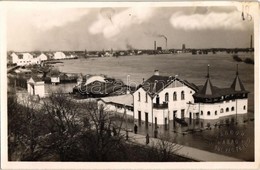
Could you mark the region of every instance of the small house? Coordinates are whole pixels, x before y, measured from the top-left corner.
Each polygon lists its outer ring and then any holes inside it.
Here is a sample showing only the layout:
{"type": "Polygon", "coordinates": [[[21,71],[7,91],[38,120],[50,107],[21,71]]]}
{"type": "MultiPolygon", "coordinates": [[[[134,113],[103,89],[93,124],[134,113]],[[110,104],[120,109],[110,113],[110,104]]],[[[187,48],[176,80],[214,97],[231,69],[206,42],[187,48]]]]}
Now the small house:
{"type": "Polygon", "coordinates": [[[44,81],[42,81],[39,77],[33,76],[27,81],[27,90],[29,95],[38,95],[40,97],[45,97],[45,88],[44,81]]]}

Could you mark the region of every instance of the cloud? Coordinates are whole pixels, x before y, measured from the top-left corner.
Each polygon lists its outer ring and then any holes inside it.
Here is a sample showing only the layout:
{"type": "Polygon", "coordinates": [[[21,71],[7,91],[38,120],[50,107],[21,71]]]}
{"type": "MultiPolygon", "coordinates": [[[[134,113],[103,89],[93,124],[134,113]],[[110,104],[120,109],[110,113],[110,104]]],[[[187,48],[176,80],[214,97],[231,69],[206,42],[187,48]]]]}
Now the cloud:
{"type": "Polygon", "coordinates": [[[242,20],[241,17],[241,13],[237,11],[232,11],[234,12],[209,12],[205,14],[198,13],[196,14],[185,14],[181,12],[173,13],[170,19],[170,22],[173,27],[177,29],[192,30],[204,30],[209,29],[213,30],[216,29],[237,30],[243,30],[247,27],[246,26],[242,20]]]}
{"type": "Polygon", "coordinates": [[[89,11],[85,9],[80,9],[60,8],[50,8],[46,9],[40,8],[36,10],[37,9],[17,8],[13,8],[8,11],[8,20],[9,20],[15,24],[15,23],[19,24],[22,23],[23,25],[27,24],[37,28],[38,29],[42,30],[46,30],[50,29],[54,27],[59,27],[65,25],[70,22],[73,22],[78,20],[89,13],[89,11]]]}
{"type": "Polygon", "coordinates": [[[124,29],[129,27],[135,24],[140,24],[148,20],[152,17],[154,13],[154,9],[152,8],[138,6],[138,7],[129,8],[121,12],[110,17],[111,18],[104,17],[101,15],[98,16],[98,20],[92,24],[89,28],[89,32],[92,34],[103,34],[105,38],[111,38],[115,36],[124,30],[124,29]]]}

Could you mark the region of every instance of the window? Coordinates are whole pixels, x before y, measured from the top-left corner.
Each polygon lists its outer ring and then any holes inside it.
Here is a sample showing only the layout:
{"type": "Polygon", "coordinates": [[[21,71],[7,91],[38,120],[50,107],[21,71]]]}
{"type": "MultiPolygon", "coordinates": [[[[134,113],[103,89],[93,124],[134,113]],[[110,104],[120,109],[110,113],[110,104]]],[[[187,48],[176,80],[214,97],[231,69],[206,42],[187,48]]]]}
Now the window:
{"type": "Polygon", "coordinates": [[[141,95],[139,91],[138,94],[138,101],[141,101],[141,95]]]}
{"type": "Polygon", "coordinates": [[[217,115],[217,111],[215,111],[215,115],[217,115]]]}
{"type": "Polygon", "coordinates": [[[234,107],[233,108],[232,106],[231,111],[234,111],[234,107]]]}
{"type": "Polygon", "coordinates": [[[165,95],[165,102],[168,102],[169,100],[169,94],[167,92],[165,95]]]}
{"type": "Polygon", "coordinates": [[[224,111],[224,109],[222,107],[220,110],[220,113],[223,113],[224,111]]]}
{"type": "Polygon", "coordinates": [[[229,112],[229,108],[226,108],[226,112],[229,112]]]}
{"type": "Polygon", "coordinates": [[[244,105],[243,109],[246,110],[246,106],[244,105]]]}
{"type": "Polygon", "coordinates": [[[184,100],[185,99],[185,95],[183,90],[181,93],[181,100],[184,100]]]}
{"type": "Polygon", "coordinates": [[[173,94],[173,100],[176,101],[177,99],[177,95],[175,91],[173,94]]]}
{"type": "Polygon", "coordinates": [[[209,112],[208,110],[207,115],[210,115],[210,111],[209,112]]]}
{"type": "Polygon", "coordinates": [[[203,115],[203,111],[201,111],[201,115],[203,115]]]}
{"type": "Polygon", "coordinates": [[[145,101],[148,102],[148,94],[146,92],[145,101]]]}

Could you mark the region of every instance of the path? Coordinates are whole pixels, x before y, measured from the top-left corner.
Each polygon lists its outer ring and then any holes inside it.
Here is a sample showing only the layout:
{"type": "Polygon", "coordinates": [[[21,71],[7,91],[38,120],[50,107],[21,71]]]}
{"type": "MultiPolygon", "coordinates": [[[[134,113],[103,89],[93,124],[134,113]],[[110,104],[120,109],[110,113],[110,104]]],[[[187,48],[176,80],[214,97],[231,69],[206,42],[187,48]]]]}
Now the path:
{"type": "MultiPolygon", "coordinates": [[[[184,157],[192,159],[198,161],[216,162],[221,162],[221,161],[225,162],[244,161],[239,159],[227,156],[214,153],[198,149],[190,147],[177,144],[173,144],[176,146],[172,149],[176,150],[174,152],[174,154],[184,157]],[[178,148],[178,150],[173,149],[175,148],[178,148]]],[[[131,141],[139,144],[146,145],[146,140],[145,136],[139,134],[135,134],[131,132],[129,132],[129,138],[131,141]]],[[[150,143],[147,145],[152,146],[152,144],[157,142],[159,139],[154,138],[150,138],[150,143]]]]}

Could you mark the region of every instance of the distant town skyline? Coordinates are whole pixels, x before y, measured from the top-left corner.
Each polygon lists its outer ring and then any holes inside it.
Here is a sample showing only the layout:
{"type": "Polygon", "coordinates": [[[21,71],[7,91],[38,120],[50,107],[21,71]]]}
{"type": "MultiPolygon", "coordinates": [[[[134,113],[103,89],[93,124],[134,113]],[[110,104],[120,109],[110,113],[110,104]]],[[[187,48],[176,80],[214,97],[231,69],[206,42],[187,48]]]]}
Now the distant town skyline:
{"type": "Polygon", "coordinates": [[[241,11],[235,7],[144,7],[140,7],[123,8],[50,8],[46,9],[40,8],[11,8],[7,10],[7,50],[22,51],[28,51],[83,50],[107,50],[111,48],[115,50],[136,49],[154,49],[154,40],[157,44],[165,50],[166,46],[165,40],[167,39],[167,48],[181,49],[183,43],[188,48],[250,48],[250,38],[253,33],[253,20],[242,20],[241,15],[241,11]]]}

